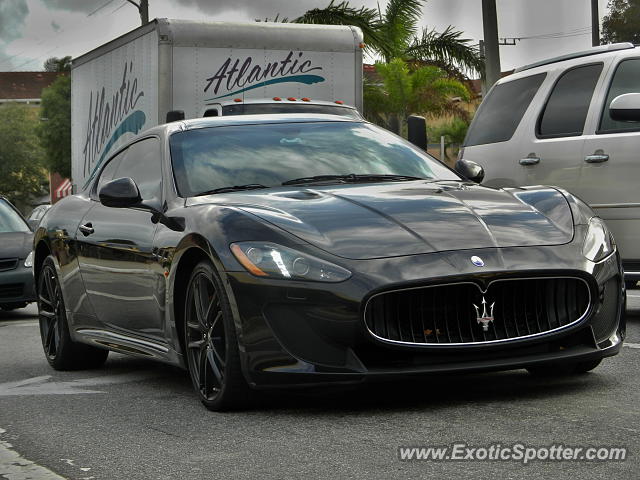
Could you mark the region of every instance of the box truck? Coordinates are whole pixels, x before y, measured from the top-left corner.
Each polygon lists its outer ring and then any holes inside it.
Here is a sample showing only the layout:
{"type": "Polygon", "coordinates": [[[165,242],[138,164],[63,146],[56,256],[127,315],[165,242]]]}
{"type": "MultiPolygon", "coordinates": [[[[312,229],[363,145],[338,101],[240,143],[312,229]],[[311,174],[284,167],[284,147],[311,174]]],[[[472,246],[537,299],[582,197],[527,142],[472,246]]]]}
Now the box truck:
{"type": "Polygon", "coordinates": [[[165,122],[169,112],[183,111],[187,119],[218,112],[223,113],[220,106],[231,101],[250,102],[254,99],[299,99],[343,102],[362,110],[362,33],[357,27],[258,22],[253,23],[203,22],[163,19],[156,19],[146,25],[138,28],[73,60],[71,74],[72,90],[72,178],[75,190],[80,189],[110,153],[141,131],[165,122]]]}

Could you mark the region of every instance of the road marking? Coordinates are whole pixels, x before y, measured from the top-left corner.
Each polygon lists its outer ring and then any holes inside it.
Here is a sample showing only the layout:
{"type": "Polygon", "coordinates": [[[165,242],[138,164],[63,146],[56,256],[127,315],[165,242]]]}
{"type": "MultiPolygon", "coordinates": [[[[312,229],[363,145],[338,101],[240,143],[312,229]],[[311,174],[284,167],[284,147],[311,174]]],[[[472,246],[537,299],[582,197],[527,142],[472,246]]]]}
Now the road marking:
{"type": "Polygon", "coordinates": [[[635,349],[640,349],[640,344],[636,343],[631,343],[627,342],[622,344],[624,345],[624,346],[635,349]]]}
{"type": "MultiPolygon", "coordinates": [[[[19,453],[12,449],[13,447],[10,443],[0,440],[0,478],[4,478],[14,480],[26,480],[30,479],[43,480],[64,480],[64,478],[56,474],[52,471],[29,460],[21,456],[19,453]]],[[[7,432],[0,427],[0,435],[7,432]]]]}
{"type": "Polygon", "coordinates": [[[51,375],[35,377],[18,381],[8,382],[0,384],[0,396],[49,395],[90,394],[105,393],[92,387],[141,381],[158,376],[154,374],[144,374],[131,373],[127,374],[104,376],[68,381],[51,381],[51,375]]]}

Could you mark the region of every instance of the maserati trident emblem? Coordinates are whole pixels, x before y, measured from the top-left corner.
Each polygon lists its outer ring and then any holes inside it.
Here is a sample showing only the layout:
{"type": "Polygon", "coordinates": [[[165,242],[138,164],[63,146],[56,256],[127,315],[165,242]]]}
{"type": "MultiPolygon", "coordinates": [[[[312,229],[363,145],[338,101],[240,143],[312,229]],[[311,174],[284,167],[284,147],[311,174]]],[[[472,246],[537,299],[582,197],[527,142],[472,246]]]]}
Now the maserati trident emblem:
{"type": "Polygon", "coordinates": [[[477,323],[482,325],[483,331],[488,331],[490,324],[494,322],[493,313],[495,302],[492,303],[489,307],[489,314],[487,311],[487,304],[486,300],[483,295],[482,300],[482,314],[480,314],[480,310],[478,306],[474,304],[473,305],[475,308],[477,316],[477,323]]]}
{"type": "Polygon", "coordinates": [[[479,267],[483,267],[485,264],[483,260],[478,256],[473,256],[471,257],[471,261],[475,266],[479,267]]]}

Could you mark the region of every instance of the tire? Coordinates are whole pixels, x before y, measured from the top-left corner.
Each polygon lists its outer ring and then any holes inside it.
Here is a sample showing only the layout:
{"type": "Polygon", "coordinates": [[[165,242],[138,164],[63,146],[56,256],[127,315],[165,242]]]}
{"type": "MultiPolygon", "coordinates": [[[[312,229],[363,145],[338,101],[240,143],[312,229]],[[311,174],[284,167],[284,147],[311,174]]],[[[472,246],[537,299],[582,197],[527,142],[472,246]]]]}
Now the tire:
{"type": "Polygon", "coordinates": [[[588,372],[596,368],[601,363],[602,359],[598,359],[594,360],[590,360],[576,363],[562,364],[556,364],[532,367],[528,367],[527,370],[530,374],[536,377],[556,377],[583,374],[588,372]]]}
{"type": "Polygon", "coordinates": [[[206,408],[213,411],[237,410],[247,407],[250,402],[251,391],[247,384],[242,372],[237,338],[233,318],[227,297],[219,277],[210,261],[202,261],[195,266],[188,283],[185,298],[183,325],[185,354],[189,372],[195,391],[206,408]]]}
{"type": "Polygon", "coordinates": [[[62,293],[53,258],[49,256],[45,260],[39,274],[37,283],[38,301],[38,312],[41,338],[46,359],[55,370],[74,370],[95,368],[100,366],[107,360],[108,350],[94,347],[76,342],[71,339],[68,326],[62,293]]]}

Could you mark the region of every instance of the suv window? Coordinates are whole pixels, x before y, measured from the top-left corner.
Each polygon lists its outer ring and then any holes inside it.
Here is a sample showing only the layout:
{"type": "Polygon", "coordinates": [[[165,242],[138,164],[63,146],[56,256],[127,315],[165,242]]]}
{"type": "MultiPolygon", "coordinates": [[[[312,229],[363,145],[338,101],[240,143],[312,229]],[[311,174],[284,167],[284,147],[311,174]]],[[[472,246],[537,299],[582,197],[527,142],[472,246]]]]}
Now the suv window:
{"type": "Polygon", "coordinates": [[[573,68],[563,73],[556,83],[539,120],[537,132],[538,137],[553,137],[576,136],[583,134],[584,125],[595,87],[602,71],[604,65],[600,63],[573,68]]]}
{"type": "Polygon", "coordinates": [[[612,120],[609,114],[609,106],[613,99],[620,95],[628,93],[640,93],[640,59],[623,60],[617,67],[606,98],[598,132],[597,133],[617,132],[640,129],[640,124],[633,122],[625,122],[612,120]]]}
{"type": "Polygon", "coordinates": [[[147,138],[132,145],[126,150],[126,155],[121,161],[115,173],[114,178],[130,177],[137,183],[142,200],[161,199],[162,176],[161,171],[161,154],[159,141],[155,138],[147,138]]]}
{"type": "Polygon", "coordinates": [[[469,146],[507,141],[512,137],[525,112],[547,74],[543,73],[496,85],[489,93],[482,103],[469,129],[464,145],[469,146]]]}

